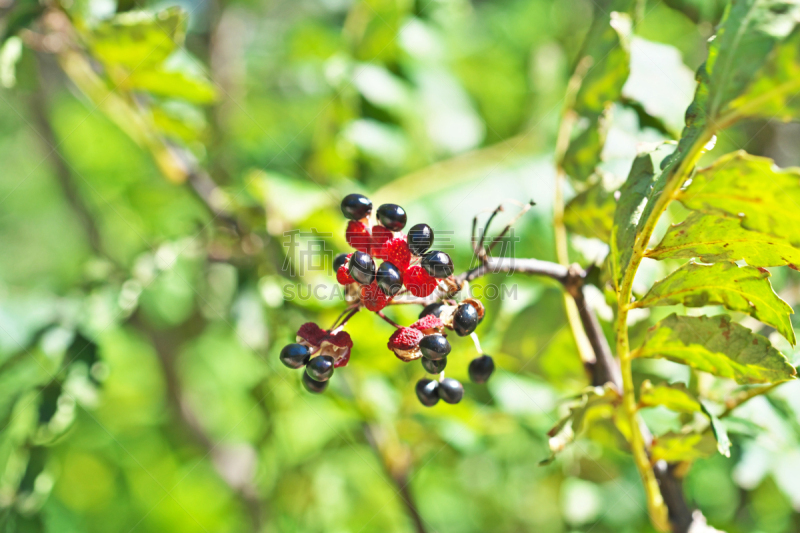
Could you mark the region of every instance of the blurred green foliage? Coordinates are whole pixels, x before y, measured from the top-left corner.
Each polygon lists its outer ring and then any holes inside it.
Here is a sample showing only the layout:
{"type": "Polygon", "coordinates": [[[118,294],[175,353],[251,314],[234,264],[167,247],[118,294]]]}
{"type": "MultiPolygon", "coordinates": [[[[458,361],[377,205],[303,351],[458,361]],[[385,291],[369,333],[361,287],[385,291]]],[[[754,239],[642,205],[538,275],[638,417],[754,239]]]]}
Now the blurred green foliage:
{"type": "MultiPolygon", "coordinates": [[[[415,530],[399,489],[407,484],[428,531],[651,532],[640,481],[621,434],[610,421],[595,424],[549,466],[548,431],[567,410],[562,398],[578,394],[588,384],[554,284],[538,279],[497,275],[477,281],[476,290],[498,282],[514,287],[511,297],[484,301],[489,311],[478,333],[500,369],[486,387],[467,383],[464,402],[425,410],[414,397],[413,384],[424,372],[418,364],[404,365],[385,348],[392,327],[363,312],[347,326],[355,342],[352,357],[323,396],[303,392],[298,374],[280,365],[277,354],[303,322],[333,323],[343,303],[308,296],[308,286],[336,287],[329,267],[288,277],[285,266],[302,262],[283,232],[313,230],[332,254],[347,250],[337,201],[353,190],[405,206],[411,220],[441,228],[459,272],[470,266],[469,230],[473,216],[507,199],[538,204],[514,229],[513,255],[553,260],[553,150],[566,87],[595,8],[591,0],[419,0],[192,1],[164,13],[164,4],[94,0],[61,3],[81,37],[110,75],[96,97],[66,78],[54,55],[31,44],[52,28],[46,22],[18,31],[51,5],[22,0],[1,7],[4,44],[0,54],[0,407],[0,522],[3,531],[50,532],[216,531],[351,532],[415,530]],[[252,233],[244,243],[192,193],[170,153],[182,149],[221,185],[225,201],[252,223],[252,233]],[[151,129],[168,140],[154,146],[151,129]],[[140,34],[143,19],[157,32],[140,34]]],[[[694,464],[686,480],[687,497],[715,526],[729,532],[798,532],[800,503],[800,385],[791,383],[738,409],[729,420],[731,458],[712,453],[694,464]]],[[[630,78],[622,93],[632,104],[613,106],[601,168],[618,187],[640,145],[675,136],[694,91],[693,72],[706,57],[706,40],[722,13],[722,2],[647,0],[632,31],[630,78]]],[[[716,155],[740,148],[774,158],[782,167],[798,163],[798,127],[763,121],[735,127],[717,140],[716,155]]],[[[584,266],[603,258],[606,250],[589,238],[610,230],[587,220],[571,251],[584,266]]],[[[641,379],[690,382],[687,371],[667,361],[635,361],[641,379]]],[[[474,349],[470,340],[455,339],[447,374],[465,381],[474,349]]],[[[677,415],[657,407],[643,411],[651,429],[668,437],[681,427],[677,415]]],[[[775,272],[772,285],[793,306],[798,306],[798,275],[775,272]]],[[[647,262],[641,275],[651,282],[678,265],[647,262]]],[[[800,356],[771,329],[761,331],[797,365],[800,356]]],[[[420,310],[402,305],[389,311],[397,322],[410,323],[420,310]]],[[[591,294],[606,328],[612,317],[599,290],[591,294]]],[[[638,331],[670,313],[669,308],[642,319],[638,331]]]]}

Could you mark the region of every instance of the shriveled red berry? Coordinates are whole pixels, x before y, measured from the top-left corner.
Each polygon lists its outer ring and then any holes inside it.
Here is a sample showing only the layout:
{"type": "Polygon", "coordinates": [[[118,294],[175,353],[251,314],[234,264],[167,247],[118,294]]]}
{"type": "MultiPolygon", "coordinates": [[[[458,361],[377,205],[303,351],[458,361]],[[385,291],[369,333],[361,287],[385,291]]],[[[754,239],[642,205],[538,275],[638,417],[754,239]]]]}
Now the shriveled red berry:
{"type": "Polygon", "coordinates": [[[361,298],[364,305],[368,310],[376,312],[381,310],[388,305],[390,299],[378,286],[375,282],[374,282],[369,285],[365,285],[361,287],[361,298]]]}
{"type": "Polygon", "coordinates": [[[369,253],[371,244],[371,236],[366,226],[359,221],[351,220],[348,224],[346,231],[346,240],[354,249],[364,252],[369,253]]]}
{"type": "Polygon", "coordinates": [[[385,244],[393,238],[393,233],[385,227],[380,225],[372,226],[371,239],[371,244],[373,252],[373,255],[381,259],[386,259],[383,249],[385,244]]]}
{"type": "Polygon", "coordinates": [[[337,271],[336,278],[338,283],[342,285],[347,285],[355,282],[355,280],[349,275],[348,270],[348,266],[345,264],[340,267],[337,271]]]}
{"type": "Polygon", "coordinates": [[[391,336],[387,345],[389,349],[393,351],[398,358],[406,362],[420,358],[422,354],[419,348],[419,344],[424,336],[421,331],[408,327],[400,327],[391,336]]]}
{"type": "Polygon", "coordinates": [[[435,332],[441,332],[444,326],[441,320],[433,314],[425,316],[414,323],[410,327],[421,331],[426,334],[431,334],[435,332]]]}
{"type": "Polygon", "coordinates": [[[408,268],[411,260],[412,255],[410,251],[405,237],[399,237],[389,240],[383,247],[382,252],[385,256],[384,259],[389,262],[395,265],[401,272],[405,272],[408,268]]]}
{"type": "Polygon", "coordinates": [[[404,284],[410,293],[417,297],[425,297],[431,294],[436,288],[438,284],[438,280],[429,274],[421,267],[417,265],[408,268],[404,274],[404,284]]]}
{"type": "Polygon", "coordinates": [[[299,329],[297,333],[298,342],[304,340],[313,346],[319,346],[328,334],[325,330],[321,329],[316,323],[309,322],[302,325],[299,329]]]}

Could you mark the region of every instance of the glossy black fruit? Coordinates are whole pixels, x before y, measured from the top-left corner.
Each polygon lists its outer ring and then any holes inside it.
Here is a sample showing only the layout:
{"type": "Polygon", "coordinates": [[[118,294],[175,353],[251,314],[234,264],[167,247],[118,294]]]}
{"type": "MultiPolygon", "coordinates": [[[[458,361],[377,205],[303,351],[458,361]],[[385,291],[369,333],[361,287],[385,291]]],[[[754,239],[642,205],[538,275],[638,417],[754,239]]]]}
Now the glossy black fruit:
{"type": "Polygon", "coordinates": [[[491,376],[495,369],[495,365],[491,356],[483,355],[472,360],[469,365],[468,371],[471,381],[475,383],[485,383],[491,376]]]}
{"type": "Polygon", "coordinates": [[[416,224],[409,229],[407,236],[409,248],[414,255],[421,256],[430,249],[433,244],[434,238],[434,233],[431,227],[426,224],[416,224]]]}
{"type": "Polygon", "coordinates": [[[424,369],[431,374],[437,374],[444,370],[447,364],[447,357],[437,360],[433,360],[423,356],[420,360],[424,369]]]}
{"type": "Polygon", "coordinates": [[[453,262],[449,255],[440,251],[430,251],[423,256],[421,263],[421,265],[427,273],[436,278],[445,278],[451,275],[454,270],[453,262]]]}
{"type": "Polygon", "coordinates": [[[424,336],[418,345],[424,357],[433,360],[440,360],[446,357],[451,352],[451,347],[445,336],[438,334],[424,336]]]}
{"type": "Polygon", "coordinates": [[[433,303],[428,305],[423,309],[419,315],[420,319],[428,315],[433,315],[439,317],[441,314],[444,304],[438,303],[433,303]]]}
{"type": "Polygon", "coordinates": [[[457,380],[450,378],[446,378],[439,383],[438,392],[439,397],[447,403],[456,404],[461,401],[464,392],[462,384],[457,380]]]}
{"type": "Polygon", "coordinates": [[[310,350],[307,346],[295,343],[287,345],[281,350],[280,357],[281,362],[288,367],[293,369],[297,369],[302,367],[308,363],[310,356],[310,350]]]}
{"type": "Polygon", "coordinates": [[[377,211],[377,217],[383,226],[392,231],[400,231],[405,227],[407,220],[407,215],[404,209],[398,205],[394,204],[382,204],[377,211]]]}
{"type": "Polygon", "coordinates": [[[437,381],[426,379],[422,379],[417,382],[415,389],[416,394],[420,402],[424,405],[430,407],[438,403],[439,399],[438,391],[439,387],[439,383],[437,381]]]}
{"type": "Polygon", "coordinates": [[[375,264],[373,259],[369,254],[359,251],[355,251],[350,259],[348,273],[355,281],[363,285],[369,285],[374,281],[376,272],[375,264]]]}
{"type": "Polygon", "coordinates": [[[339,268],[344,265],[347,259],[347,253],[342,253],[335,256],[333,260],[333,272],[335,275],[339,268]]]}
{"type": "Polygon", "coordinates": [[[403,283],[402,275],[399,269],[391,263],[387,262],[383,262],[378,269],[376,275],[376,282],[379,288],[388,296],[394,296],[402,289],[403,283]]]}
{"type": "Polygon", "coordinates": [[[372,208],[372,203],[369,199],[362,195],[353,193],[346,196],[341,203],[341,210],[345,217],[352,220],[360,220],[370,215],[372,208]]]}
{"type": "Polygon", "coordinates": [[[302,380],[304,387],[308,392],[315,393],[322,393],[326,389],[328,385],[328,381],[322,381],[324,382],[317,381],[310,377],[304,372],[302,380]]]}
{"type": "Polygon", "coordinates": [[[320,382],[326,381],[333,375],[334,369],[334,360],[332,356],[322,355],[311,359],[306,366],[306,374],[315,381],[320,382]]]}
{"type": "Polygon", "coordinates": [[[453,328],[457,335],[462,336],[466,336],[474,332],[479,322],[478,313],[474,306],[468,303],[462,303],[457,309],[453,317],[453,328]]]}

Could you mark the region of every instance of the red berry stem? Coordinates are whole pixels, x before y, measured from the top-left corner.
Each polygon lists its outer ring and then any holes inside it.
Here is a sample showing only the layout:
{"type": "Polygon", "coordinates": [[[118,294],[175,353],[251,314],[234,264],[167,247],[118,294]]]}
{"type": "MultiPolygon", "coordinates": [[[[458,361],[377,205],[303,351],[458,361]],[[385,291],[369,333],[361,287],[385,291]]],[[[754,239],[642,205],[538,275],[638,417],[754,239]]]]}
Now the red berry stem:
{"type": "Polygon", "coordinates": [[[335,334],[343,329],[347,323],[361,308],[360,306],[355,306],[354,308],[350,309],[349,313],[344,317],[340,324],[331,330],[331,334],[335,334]]]}
{"type": "Polygon", "coordinates": [[[384,311],[379,311],[375,313],[385,321],[396,328],[400,328],[403,326],[401,326],[386,316],[383,312],[384,311]]]}
{"type": "Polygon", "coordinates": [[[343,310],[332,325],[330,329],[330,330],[334,330],[339,323],[347,313],[358,307],[356,303],[353,305],[349,306],[343,310]]]}

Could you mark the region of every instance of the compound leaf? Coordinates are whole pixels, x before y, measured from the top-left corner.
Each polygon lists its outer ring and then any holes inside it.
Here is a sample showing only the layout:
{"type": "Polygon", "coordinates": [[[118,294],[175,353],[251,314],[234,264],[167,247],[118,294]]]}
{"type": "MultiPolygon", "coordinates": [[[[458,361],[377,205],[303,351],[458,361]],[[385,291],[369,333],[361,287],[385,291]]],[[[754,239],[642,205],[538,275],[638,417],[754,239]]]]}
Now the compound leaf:
{"type": "Polygon", "coordinates": [[[639,403],[640,407],[651,407],[662,406],[677,412],[688,413],[702,412],[702,405],[686,388],[684,384],[674,384],[670,385],[662,384],[654,386],[649,380],[645,380],[641,387],[639,403]]]}
{"type": "Polygon", "coordinates": [[[714,164],[697,172],[688,188],[680,193],[679,199],[687,208],[705,212],[719,213],[741,218],[741,224],[743,228],[782,238],[795,246],[800,245],[800,234],[796,229],[800,224],[800,168],[777,169],[771,159],[749,155],[741,150],[721,157],[714,164]]]}
{"type": "Polygon", "coordinates": [[[777,382],[794,379],[796,372],[784,355],[770,345],[767,339],[734,322],[726,315],[708,317],[691,317],[672,314],[648,330],[644,343],[632,355],[636,357],[663,358],[721,377],[733,379],[742,384],[777,382]]]}
{"type": "Polygon", "coordinates": [[[688,259],[696,258],[705,263],[744,261],[751,266],[760,267],[800,265],[800,249],[794,247],[785,239],[756,231],[748,230],[742,227],[739,218],[721,214],[710,214],[694,211],[682,223],[671,226],[658,246],[646,252],[646,256],[658,260],[678,258],[688,259]]]}
{"type": "Polygon", "coordinates": [[[727,262],[705,265],[689,262],[662,280],[656,282],[647,294],[633,305],[637,307],[646,307],[681,304],[690,307],[701,307],[709,305],[722,305],[730,310],[746,313],[776,329],[794,345],[796,341],[789,316],[793,313],[793,309],[774,292],[769,281],[770,274],[768,270],[747,266],[740,267],[733,263],[727,262]]]}

